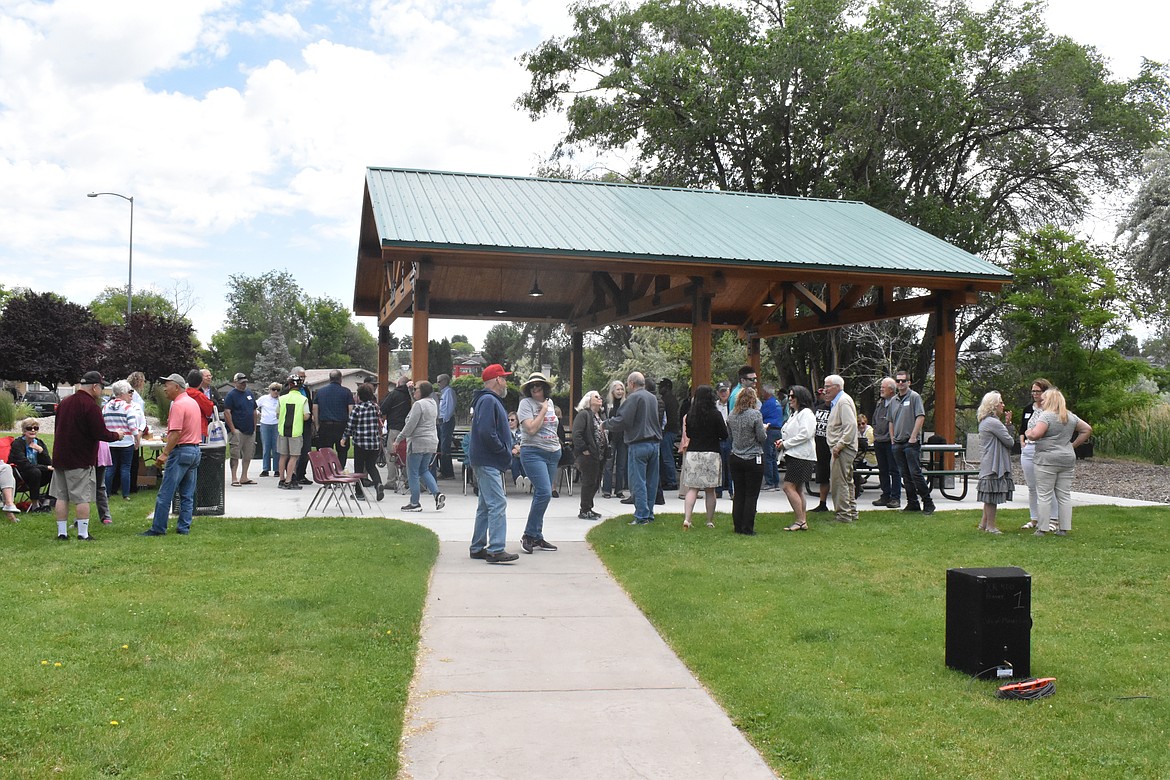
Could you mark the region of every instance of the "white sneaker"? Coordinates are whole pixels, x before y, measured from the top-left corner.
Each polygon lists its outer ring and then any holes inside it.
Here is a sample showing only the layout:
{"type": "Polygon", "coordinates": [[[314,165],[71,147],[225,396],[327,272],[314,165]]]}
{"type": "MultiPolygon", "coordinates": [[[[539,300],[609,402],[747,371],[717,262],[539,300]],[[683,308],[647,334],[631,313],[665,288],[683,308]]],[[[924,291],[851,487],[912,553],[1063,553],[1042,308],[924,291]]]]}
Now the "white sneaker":
{"type": "Polygon", "coordinates": [[[6,504],[2,507],[0,507],[0,511],[8,512],[13,513],[20,513],[21,510],[13,504],[6,504]]]}

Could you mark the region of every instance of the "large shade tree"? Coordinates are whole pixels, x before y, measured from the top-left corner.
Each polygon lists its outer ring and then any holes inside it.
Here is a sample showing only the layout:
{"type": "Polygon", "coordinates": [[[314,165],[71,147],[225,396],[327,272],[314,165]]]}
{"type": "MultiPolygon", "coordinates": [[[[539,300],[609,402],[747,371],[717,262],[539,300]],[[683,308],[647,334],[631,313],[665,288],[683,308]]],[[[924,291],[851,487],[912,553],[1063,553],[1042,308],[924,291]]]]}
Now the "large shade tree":
{"type": "Polygon", "coordinates": [[[1142,183],[1118,232],[1128,235],[1128,256],[1146,312],[1170,323],[1170,146],[1161,146],[1149,150],[1145,156],[1142,183]]]}
{"type": "Polygon", "coordinates": [[[110,380],[127,377],[132,371],[142,371],[150,381],[176,372],[184,375],[196,365],[196,352],[192,324],[185,319],[174,315],[157,315],[151,312],[134,310],[128,328],[121,325],[107,325],[104,330],[105,350],[100,366],[103,374],[110,380]]]}
{"type": "Polygon", "coordinates": [[[0,317],[0,377],[14,380],[37,381],[51,389],[60,383],[76,383],[86,371],[97,369],[101,362],[104,348],[103,327],[88,308],[75,304],[54,293],[39,293],[24,289],[8,297],[0,317]]]}
{"type": "MultiPolygon", "coordinates": [[[[586,2],[575,5],[573,33],[546,41],[523,58],[532,82],[518,103],[535,118],[563,111],[570,127],[555,153],[565,158],[586,147],[633,156],[628,178],[647,183],[863,201],[975,253],[998,259],[1012,236],[1049,221],[1071,224],[1083,217],[1092,194],[1124,184],[1136,171],[1141,152],[1159,137],[1169,96],[1164,68],[1148,62],[1132,80],[1115,80],[1097,51],[1046,30],[1041,3],[998,0],[982,11],[963,0],[941,4],[924,0],[728,0],[645,0],[639,4],[586,2]]],[[[827,336],[813,336],[805,365],[782,370],[800,375],[831,358],[827,336]]],[[[960,345],[987,321],[992,307],[968,311],[958,333],[960,345]]],[[[934,321],[926,326],[913,370],[922,377],[931,361],[934,321]]]]}

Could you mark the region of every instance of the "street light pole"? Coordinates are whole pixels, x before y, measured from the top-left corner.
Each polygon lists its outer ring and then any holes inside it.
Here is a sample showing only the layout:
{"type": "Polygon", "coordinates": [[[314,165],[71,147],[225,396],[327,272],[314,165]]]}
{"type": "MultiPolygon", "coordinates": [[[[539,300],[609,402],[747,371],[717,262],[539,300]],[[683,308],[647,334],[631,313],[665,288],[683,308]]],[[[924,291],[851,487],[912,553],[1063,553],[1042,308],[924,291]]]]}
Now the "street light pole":
{"type": "Polygon", "coordinates": [[[133,229],[134,199],[132,196],[128,196],[113,192],[91,192],[86,195],[90,198],[95,198],[102,195],[107,195],[119,197],[129,202],[130,206],[129,260],[128,267],[127,303],[126,320],[126,326],[129,327],[132,310],[132,274],[133,252],[133,229]]]}

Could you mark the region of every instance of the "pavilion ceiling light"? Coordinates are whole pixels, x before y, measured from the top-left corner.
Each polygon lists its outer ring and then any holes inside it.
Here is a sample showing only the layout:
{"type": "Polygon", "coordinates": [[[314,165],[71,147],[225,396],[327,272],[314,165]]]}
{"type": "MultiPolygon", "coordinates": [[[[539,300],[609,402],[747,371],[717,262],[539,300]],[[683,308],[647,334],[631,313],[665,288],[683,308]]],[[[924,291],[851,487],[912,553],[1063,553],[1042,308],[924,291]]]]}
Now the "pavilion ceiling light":
{"type": "Polygon", "coordinates": [[[534,280],[533,285],[531,289],[528,293],[529,297],[542,297],[544,294],[542,290],[540,289],[538,281],[538,274],[534,274],[534,280]]]}
{"type": "Polygon", "coordinates": [[[761,305],[767,308],[774,308],[777,304],[773,299],[769,290],[765,299],[761,305]]]}

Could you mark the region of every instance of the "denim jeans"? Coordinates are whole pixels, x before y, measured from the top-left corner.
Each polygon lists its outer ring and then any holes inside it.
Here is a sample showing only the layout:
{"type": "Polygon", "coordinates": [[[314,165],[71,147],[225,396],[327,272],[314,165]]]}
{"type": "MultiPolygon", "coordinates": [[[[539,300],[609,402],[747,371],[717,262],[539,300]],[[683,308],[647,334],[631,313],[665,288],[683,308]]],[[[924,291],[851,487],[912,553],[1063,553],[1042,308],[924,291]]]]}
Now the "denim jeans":
{"type": "Polygon", "coordinates": [[[635,520],[647,522],[654,519],[653,510],[658,485],[659,457],[659,442],[647,441],[628,445],[627,459],[628,463],[627,475],[631,494],[634,500],[635,520]]]}
{"type": "Polygon", "coordinates": [[[921,445],[917,443],[893,443],[892,450],[894,459],[898,466],[903,486],[906,496],[907,507],[918,505],[920,496],[923,505],[932,505],[929,488],[922,473],[921,460],[921,445]]]}
{"type": "Polygon", "coordinates": [[[900,500],[902,491],[899,467],[894,459],[892,445],[890,441],[875,441],[874,448],[879,474],[880,496],[893,500],[900,500]]]}
{"type": "Polygon", "coordinates": [[[482,465],[473,467],[478,486],[478,500],[470,552],[475,553],[485,549],[492,553],[504,551],[506,536],[506,511],[507,503],[500,470],[490,466],[482,465]]]}
{"type": "Polygon", "coordinates": [[[195,492],[198,469],[201,459],[199,446],[181,445],[176,447],[166,459],[163,477],[156,500],[152,531],[161,534],[166,534],[171,505],[175,494],[179,495],[179,514],[176,528],[181,534],[189,531],[193,516],[195,492]]]}
{"type": "Polygon", "coordinates": [[[420,502],[420,480],[424,483],[427,489],[436,497],[439,493],[439,489],[433,473],[428,467],[434,457],[434,453],[422,453],[408,453],[407,461],[408,482],[411,496],[410,503],[417,506],[420,502]]]}
{"type": "Polygon", "coordinates": [[[562,453],[560,449],[553,451],[531,446],[522,446],[520,452],[520,459],[527,477],[531,480],[533,489],[532,498],[524,535],[534,539],[543,539],[543,525],[545,512],[551,499],[552,489],[562,453]]]}
{"type": "Polygon", "coordinates": [[[279,472],[279,456],[276,449],[277,441],[277,424],[260,424],[259,429],[262,448],[262,471],[279,472]]]}
{"type": "Polygon", "coordinates": [[[763,481],[764,485],[770,488],[778,488],[780,484],[778,464],[778,455],[775,444],[781,437],[781,427],[768,427],[767,434],[768,438],[764,448],[764,468],[763,481]]]}
{"type": "Polygon", "coordinates": [[[660,445],[660,485],[664,491],[677,489],[678,483],[678,474],[674,459],[676,434],[664,431],[660,445]]]}
{"type": "Polygon", "coordinates": [[[131,484],[131,468],[134,452],[133,445],[121,447],[110,447],[110,453],[113,464],[105,469],[105,484],[107,495],[111,494],[113,489],[112,485],[115,473],[119,475],[121,495],[125,498],[129,496],[131,484]]]}

